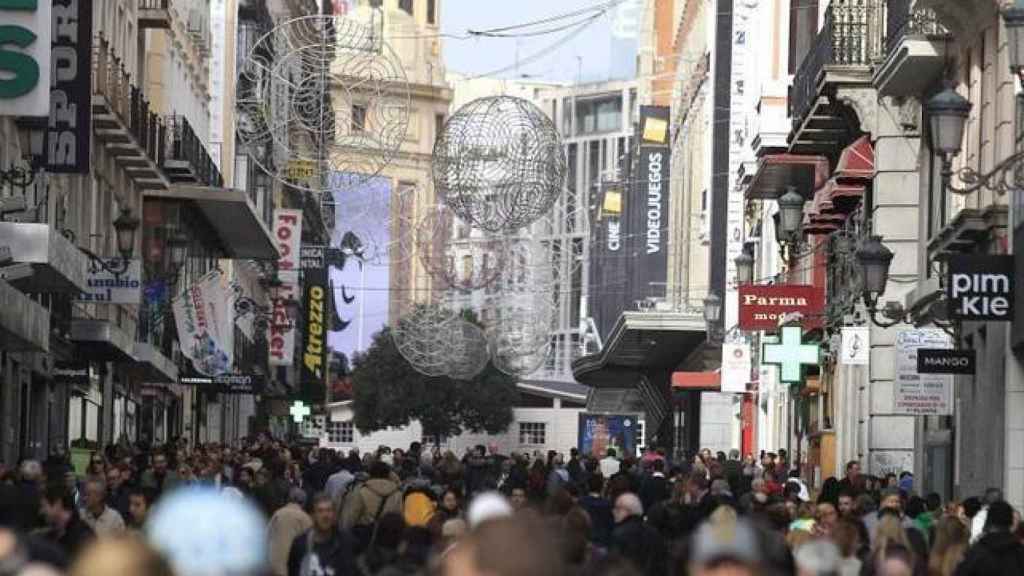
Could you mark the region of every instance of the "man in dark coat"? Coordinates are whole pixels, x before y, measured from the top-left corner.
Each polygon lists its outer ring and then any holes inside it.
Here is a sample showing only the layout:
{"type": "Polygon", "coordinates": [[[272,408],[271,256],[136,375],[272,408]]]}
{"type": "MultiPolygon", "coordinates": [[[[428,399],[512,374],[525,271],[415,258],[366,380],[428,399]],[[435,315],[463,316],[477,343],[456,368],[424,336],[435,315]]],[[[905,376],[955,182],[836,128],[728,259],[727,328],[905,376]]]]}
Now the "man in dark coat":
{"type": "Polygon", "coordinates": [[[664,472],[664,460],[659,459],[651,462],[651,474],[644,479],[641,487],[640,496],[642,502],[645,510],[649,510],[659,503],[667,499],[669,495],[669,484],[664,472]]]}
{"type": "Polygon", "coordinates": [[[612,544],[609,551],[620,555],[633,563],[634,567],[646,576],[662,576],[666,570],[667,549],[663,539],[658,531],[643,521],[643,506],[637,494],[627,492],[617,497],[613,511],[616,526],[612,534],[612,544]]]}
{"type": "Polygon", "coordinates": [[[41,511],[49,527],[47,538],[61,549],[68,559],[73,559],[78,553],[82,549],[94,539],[95,535],[92,529],[82,521],[74,504],[73,496],[66,486],[59,484],[50,484],[42,495],[41,511]]]}
{"type": "Polygon", "coordinates": [[[329,495],[321,493],[314,497],[312,505],[313,528],[295,538],[291,546],[288,559],[288,576],[303,576],[307,574],[334,574],[338,576],[357,574],[353,541],[347,532],[338,529],[337,514],[334,504],[329,495]]]}
{"type": "Polygon", "coordinates": [[[579,506],[588,513],[591,523],[591,538],[592,542],[607,549],[611,544],[611,537],[615,524],[612,512],[612,505],[602,494],[604,486],[604,479],[598,473],[589,477],[587,484],[587,493],[578,500],[579,506]]]}

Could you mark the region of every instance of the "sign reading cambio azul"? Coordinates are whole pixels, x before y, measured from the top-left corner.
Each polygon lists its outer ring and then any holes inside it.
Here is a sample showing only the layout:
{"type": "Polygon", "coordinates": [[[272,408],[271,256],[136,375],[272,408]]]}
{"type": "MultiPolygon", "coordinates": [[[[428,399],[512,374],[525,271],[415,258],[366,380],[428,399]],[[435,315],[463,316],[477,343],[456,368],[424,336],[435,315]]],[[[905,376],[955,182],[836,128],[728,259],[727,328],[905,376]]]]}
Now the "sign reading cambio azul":
{"type": "Polygon", "coordinates": [[[1007,255],[990,256],[984,255],[958,255],[949,258],[947,266],[947,287],[951,316],[956,319],[969,320],[1011,321],[1013,317],[1014,261],[1013,256],[1007,255]]]}
{"type": "MultiPolygon", "coordinates": [[[[118,275],[114,274],[91,262],[87,270],[86,281],[87,291],[80,294],[77,299],[81,301],[100,303],[127,304],[140,305],[142,288],[141,273],[141,260],[131,260],[126,271],[118,275]]],[[[107,261],[116,269],[123,265],[119,259],[111,259],[107,261]]]]}
{"type": "Polygon", "coordinates": [[[0,0],[0,116],[22,116],[45,117],[50,114],[50,84],[48,80],[51,68],[51,2],[34,0],[0,0]]]}
{"type": "Polygon", "coordinates": [[[822,314],[824,307],[824,288],[807,285],[766,286],[760,285],[744,285],[739,287],[739,329],[744,330],[776,330],[782,317],[788,314],[798,313],[804,316],[816,316],[822,314]]]}

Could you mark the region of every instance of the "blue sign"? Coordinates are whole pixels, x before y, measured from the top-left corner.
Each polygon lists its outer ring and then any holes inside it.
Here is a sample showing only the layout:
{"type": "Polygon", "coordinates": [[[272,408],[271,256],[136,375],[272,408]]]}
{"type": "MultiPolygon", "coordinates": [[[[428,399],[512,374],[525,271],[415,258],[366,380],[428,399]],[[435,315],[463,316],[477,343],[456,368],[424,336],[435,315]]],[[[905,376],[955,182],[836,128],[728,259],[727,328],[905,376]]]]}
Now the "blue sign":
{"type": "Polygon", "coordinates": [[[609,448],[615,449],[616,456],[620,458],[635,455],[638,428],[636,415],[614,415],[586,414],[580,413],[579,420],[578,447],[582,455],[589,455],[599,458],[605,457],[609,448]]]}

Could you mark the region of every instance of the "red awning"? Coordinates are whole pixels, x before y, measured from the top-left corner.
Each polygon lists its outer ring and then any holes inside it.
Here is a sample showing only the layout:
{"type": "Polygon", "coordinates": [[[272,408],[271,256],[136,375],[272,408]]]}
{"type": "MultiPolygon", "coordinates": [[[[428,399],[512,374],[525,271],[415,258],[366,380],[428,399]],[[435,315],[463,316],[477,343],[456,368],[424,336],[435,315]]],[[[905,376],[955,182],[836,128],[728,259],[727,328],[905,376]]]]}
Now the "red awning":
{"type": "Polygon", "coordinates": [[[746,191],[746,199],[775,199],[783,194],[787,186],[795,186],[799,192],[809,197],[811,192],[821,187],[828,177],[828,160],[822,156],[812,156],[792,154],[773,154],[762,157],[759,162],[757,171],[746,191]]]}
{"type": "Polygon", "coordinates": [[[688,390],[716,391],[721,390],[721,376],[719,372],[673,372],[671,378],[671,384],[673,389],[688,390]]]}
{"type": "Polygon", "coordinates": [[[845,148],[841,154],[833,176],[840,179],[855,179],[863,181],[872,179],[875,174],[875,155],[869,137],[865,134],[845,148]]]}

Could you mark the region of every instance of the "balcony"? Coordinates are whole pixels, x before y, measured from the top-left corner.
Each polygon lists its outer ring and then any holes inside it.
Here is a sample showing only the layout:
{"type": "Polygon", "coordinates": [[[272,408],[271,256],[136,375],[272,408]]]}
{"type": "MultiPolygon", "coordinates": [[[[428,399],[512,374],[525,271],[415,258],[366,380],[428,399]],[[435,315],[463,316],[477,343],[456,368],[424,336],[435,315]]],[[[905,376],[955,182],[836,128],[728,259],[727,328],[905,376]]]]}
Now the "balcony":
{"type": "Polygon", "coordinates": [[[793,129],[789,138],[790,153],[833,155],[852,140],[859,126],[852,126],[842,104],[844,90],[872,87],[872,65],[881,57],[883,42],[881,0],[834,0],[827,9],[823,26],[795,75],[789,98],[793,129]]]}
{"type": "Polygon", "coordinates": [[[214,187],[223,187],[223,177],[202,142],[195,133],[187,119],[180,116],[169,116],[166,123],[168,127],[167,154],[163,162],[163,170],[171,182],[177,184],[193,184],[214,187]]]}
{"type": "Polygon", "coordinates": [[[138,21],[140,29],[169,29],[171,26],[171,13],[170,0],[138,0],[138,21]]]}
{"type": "Polygon", "coordinates": [[[921,0],[888,0],[886,7],[887,28],[886,32],[885,59],[876,69],[874,83],[882,95],[899,97],[920,95],[941,75],[946,58],[948,42],[952,40],[952,35],[940,22],[934,10],[917,7],[921,0]]]}
{"type": "Polygon", "coordinates": [[[142,91],[131,82],[131,78],[105,38],[99,35],[93,49],[93,67],[92,106],[93,124],[96,140],[106,147],[107,152],[135,183],[142,190],[166,190],[169,184],[159,169],[165,152],[166,128],[158,116],[151,111],[142,91]]]}

